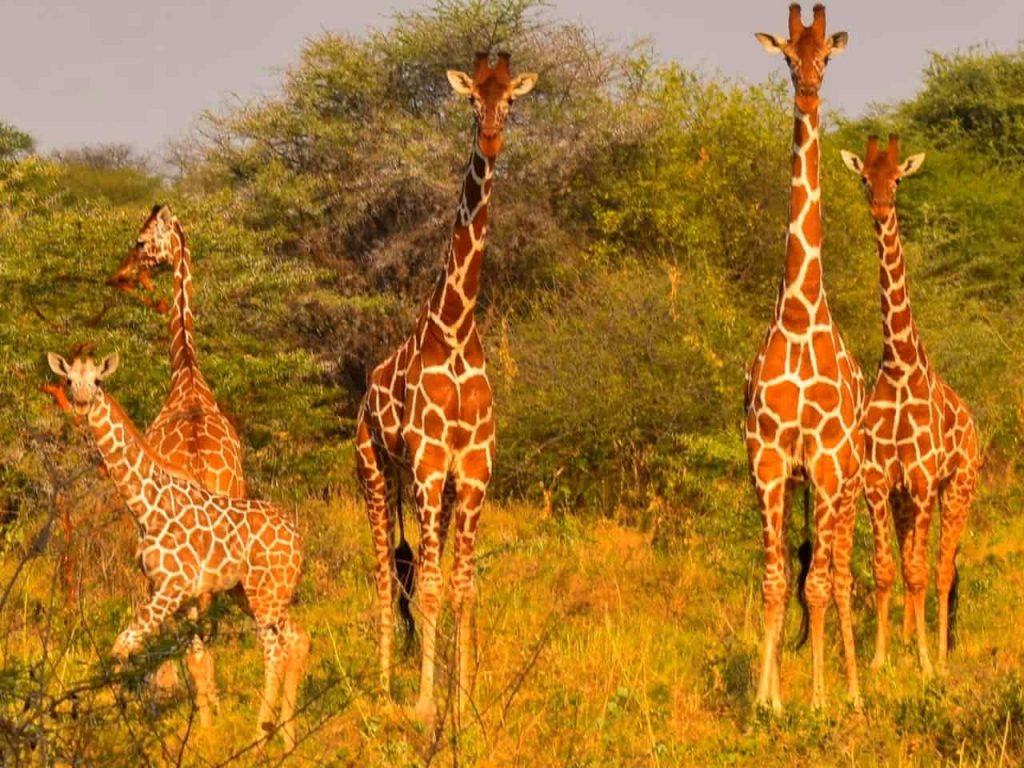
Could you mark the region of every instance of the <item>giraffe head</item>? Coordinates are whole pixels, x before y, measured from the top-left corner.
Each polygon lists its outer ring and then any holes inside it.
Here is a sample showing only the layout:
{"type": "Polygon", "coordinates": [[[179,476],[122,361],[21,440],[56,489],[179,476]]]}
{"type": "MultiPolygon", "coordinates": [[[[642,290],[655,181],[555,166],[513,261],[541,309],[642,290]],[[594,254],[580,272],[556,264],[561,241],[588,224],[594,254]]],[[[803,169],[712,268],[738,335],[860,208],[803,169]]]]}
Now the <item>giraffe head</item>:
{"type": "Polygon", "coordinates": [[[119,355],[115,352],[105,358],[97,365],[91,357],[76,356],[71,363],[57,353],[48,353],[47,358],[51,370],[66,381],[70,395],[70,402],[76,414],[86,415],[101,392],[100,383],[116,371],[119,361],[119,355]]]}
{"type": "Polygon", "coordinates": [[[534,87],[537,77],[536,73],[527,73],[512,77],[509,68],[510,53],[499,53],[496,65],[491,68],[488,53],[477,53],[475,61],[475,68],[472,76],[458,70],[448,70],[447,75],[449,82],[457,94],[467,97],[473,106],[476,119],[480,151],[487,157],[496,157],[502,147],[502,133],[511,103],[517,98],[526,94],[534,87]]]}
{"type": "Polygon", "coordinates": [[[151,270],[161,265],[173,265],[173,259],[176,249],[181,247],[178,221],[172,214],[168,206],[157,204],[153,208],[140,230],[135,244],[110,279],[110,283],[123,289],[133,285],[151,270]]]}
{"type": "Polygon", "coordinates": [[[853,153],[841,149],[842,159],[847,167],[861,178],[869,203],[872,218],[880,222],[886,221],[894,210],[896,189],[901,179],[918,171],[924,162],[925,154],[921,153],[910,156],[903,163],[899,163],[899,140],[897,134],[890,134],[887,150],[879,151],[879,140],[877,136],[869,136],[864,160],[853,153]]]}
{"type": "Polygon", "coordinates": [[[768,52],[783,54],[790,69],[795,91],[796,107],[805,114],[817,108],[819,101],[819,92],[827,64],[831,56],[845,49],[848,39],[847,32],[840,32],[827,36],[825,32],[825,7],[821,4],[816,4],[813,9],[813,20],[811,26],[803,26],[800,4],[792,3],[789,8],[789,38],[763,33],[756,33],[755,37],[768,52]]]}

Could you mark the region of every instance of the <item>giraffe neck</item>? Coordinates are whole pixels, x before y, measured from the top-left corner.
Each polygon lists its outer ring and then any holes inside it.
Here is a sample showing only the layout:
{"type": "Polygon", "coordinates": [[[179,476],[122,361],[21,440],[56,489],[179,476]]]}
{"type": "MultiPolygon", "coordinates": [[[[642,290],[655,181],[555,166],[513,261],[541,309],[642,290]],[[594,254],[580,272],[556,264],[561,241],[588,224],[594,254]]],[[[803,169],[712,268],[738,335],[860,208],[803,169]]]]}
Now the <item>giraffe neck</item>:
{"type": "Polygon", "coordinates": [[[174,268],[173,305],[169,325],[171,340],[171,357],[172,379],[184,373],[190,373],[197,365],[197,356],[193,331],[191,255],[185,243],[184,233],[179,223],[174,221],[174,249],[173,264],[174,268]]]}
{"type": "Polygon", "coordinates": [[[175,477],[183,477],[165,468],[144,440],[133,423],[113,398],[101,392],[92,403],[88,415],[88,424],[107,471],[142,529],[148,530],[163,517],[164,513],[158,502],[162,489],[175,477]]]}
{"type": "Polygon", "coordinates": [[[484,249],[487,227],[487,214],[493,179],[494,161],[481,153],[477,140],[474,140],[473,150],[467,166],[446,258],[444,272],[427,303],[427,322],[437,327],[443,337],[454,345],[456,340],[464,340],[475,322],[474,311],[480,287],[480,278],[484,257],[484,249]]]}
{"type": "Polygon", "coordinates": [[[881,367],[899,369],[918,364],[926,364],[926,359],[911,308],[906,277],[906,269],[895,207],[885,222],[874,221],[880,267],[881,308],[883,319],[883,352],[881,367]]]}
{"type": "Polygon", "coordinates": [[[776,309],[777,318],[783,327],[798,333],[806,331],[812,324],[828,324],[828,312],[822,280],[821,244],[822,240],[821,197],[819,173],[820,150],[818,109],[806,114],[794,107],[794,126],[789,230],[787,234],[785,268],[776,309]]]}

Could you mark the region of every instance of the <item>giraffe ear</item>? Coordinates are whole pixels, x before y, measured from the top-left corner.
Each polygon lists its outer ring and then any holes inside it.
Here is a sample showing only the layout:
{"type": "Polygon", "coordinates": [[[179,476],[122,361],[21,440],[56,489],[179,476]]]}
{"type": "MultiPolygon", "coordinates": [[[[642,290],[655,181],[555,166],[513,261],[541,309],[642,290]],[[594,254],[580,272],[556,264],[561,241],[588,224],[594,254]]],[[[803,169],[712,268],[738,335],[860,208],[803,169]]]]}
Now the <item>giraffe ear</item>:
{"type": "Polygon", "coordinates": [[[908,157],[899,167],[901,177],[907,177],[917,172],[923,164],[925,157],[925,153],[919,153],[908,157]]]}
{"type": "Polygon", "coordinates": [[[788,41],[778,36],[765,33],[755,33],[755,37],[765,50],[771,53],[783,53],[788,41]]]}
{"type": "Polygon", "coordinates": [[[858,175],[862,175],[864,166],[860,158],[855,154],[846,150],[840,150],[841,155],[844,163],[851,171],[858,175]]]}
{"type": "Polygon", "coordinates": [[[165,224],[170,225],[173,217],[171,212],[169,206],[165,204],[160,204],[157,213],[159,219],[165,224]]]}
{"type": "Polygon", "coordinates": [[[117,370],[119,363],[119,356],[117,352],[114,352],[103,359],[99,367],[99,372],[97,376],[98,380],[103,380],[107,378],[117,370]]]}
{"type": "Polygon", "coordinates": [[[55,353],[47,353],[47,359],[50,369],[59,376],[66,379],[69,378],[69,366],[65,358],[55,353]]]}
{"type": "Polygon", "coordinates": [[[447,77],[451,86],[456,93],[462,96],[467,96],[471,95],[473,82],[471,77],[464,72],[456,70],[447,70],[447,77]]]}
{"type": "Polygon", "coordinates": [[[537,73],[525,73],[518,76],[512,81],[510,95],[511,97],[516,98],[525,95],[531,91],[535,85],[538,77],[537,73]]]}
{"type": "Polygon", "coordinates": [[[842,31],[832,35],[830,41],[830,46],[829,55],[834,55],[845,50],[848,42],[848,32],[842,31]]]}

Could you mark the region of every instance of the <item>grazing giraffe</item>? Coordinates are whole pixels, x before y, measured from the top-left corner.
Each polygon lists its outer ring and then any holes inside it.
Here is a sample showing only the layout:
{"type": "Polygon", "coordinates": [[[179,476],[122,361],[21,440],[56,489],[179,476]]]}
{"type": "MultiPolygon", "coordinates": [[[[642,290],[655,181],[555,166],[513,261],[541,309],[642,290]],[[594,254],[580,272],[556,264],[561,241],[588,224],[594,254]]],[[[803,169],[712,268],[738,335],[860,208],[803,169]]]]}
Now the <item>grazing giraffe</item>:
{"type": "Polygon", "coordinates": [[[160,412],[146,433],[146,440],[165,461],[186,471],[214,493],[241,498],[247,494],[243,473],[241,442],[233,426],[221,411],[199,367],[193,328],[191,256],[181,224],[165,204],[154,207],[139,233],[136,243],[110,280],[124,290],[134,282],[150,285],[149,271],[160,265],[170,265],[174,272],[173,304],[169,322],[171,370],[171,387],[160,412]]]}
{"type": "Polygon", "coordinates": [[[904,614],[906,641],[916,623],[919,659],[923,674],[931,676],[932,668],[927,648],[924,606],[928,575],[928,532],[936,502],[940,503],[941,521],[937,583],[939,614],[938,668],[943,672],[952,640],[955,617],[949,614],[956,601],[956,553],[977,485],[980,456],[976,428],[967,406],[931,365],[912,314],[895,202],[896,188],[900,180],[916,172],[924,162],[924,153],[913,155],[900,164],[898,137],[892,134],[886,150],[879,152],[878,137],[870,136],[864,160],[843,149],[843,162],[863,181],[877,238],[883,323],[883,350],[878,377],[867,405],[863,426],[865,438],[864,482],[874,535],[874,568],[877,596],[878,622],[873,667],[884,665],[888,639],[888,613],[895,570],[890,543],[889,518],[891,508],[902,556],[902,573],[907,595],[904,614]]]}
{"type": "Polygon", "coordinates": [[[756,703],[781,711],[780,678],[782,642],[789,573],[789,559],[785,528],[794,490],[800,484],[814,486],[815,541],[808,561],[802,557],[803,607],[809,618],[812,647],[812,703],[817,707],[824,703],[823,655],[825,610],[831,593],[837,605],[850,700],[860,705],[850,602],[852,582],[850,566],[857,495],[860,488],[863,439],[860,427],[864,395],[864,379],[832,320],[822,280],[822,229],[820,180],[819,91],[828,59],[847,46],[846,32],[825,36],[825,7],[816,4],[811,26],[803,26],[799,4],[789,7],[789,39],[761,33],[755,35],[766,51],[783,54],[790,68],[795,91],[790,217],[784,271],[772,319],[760,350],[749,371],[745,391],[745,440],[762,522],[765,559],[763,594],[765,630],[756,703]]]}
{"type": "Polygon", "coordinates": [[[416,713],[423,722],[432,723],[436,710],[433,695],[436,629],[442,594],[441,555],[455,501],[455,560],[451,578],[452,608],[458,620],[459,707],[469,690],[470,614],[475,594],[472,553],[480,512],[491,473],[495,431],[491,389],[474,314],[480,283],[490,195],[496,158],[502,146],[502,131],[512,100],[529,92],[537,79],[535,73],[511,77],[508,54],[500,54],[492,69],[488,54],[477,54],[474,75],[448,70],[447,77],[454,90],[473,104],[476,129],[442,275],[420,313],[413,334],[369,375],[368,390],[359,409],[356,443],[358,475],[367,504],[376,560],[376,584],[379,602],[381,685],[389,697],[393,626],[392,600],[394,555],[392,545],[396,501],[400,517],[400,475],[410,475],[421,530],[415,587],[423,620],[421,681],[416,713]]]}
{"type": "MultiPolygon", "coordinates": [[[[199,367],[193,329],[191,256],[182,226],[166,205],[155,205],[140,230],[135,244],[109,281],[121,290],[129,292],[137,282],[148,290],[153,291],[150,271],[164,264],[173,268],[173,303],[169,321],[171,372],[171,385],[161,410],[146,432],[146,441],[164,462],[185,472],[215,494],[241,498],[247,494],[242,465],[242,446],[236,430],[220,409],[199,367]]],[[[197,633],[193,638],[186,656],[186,664],[192,684],[201,724],[208,727],[212,720],[211,710],[218,703],[213,655],[197,633]]],[[[208,607],[211,597],[205,596],[191,614],[193,620],[208,607]]]]}
{"type": "Polygon", "coordinates": [[[150,600],[136,611],[136,617],[114,642],[112,655],[121,662],[142,647],[144,641],[187,602],[211,593],[233,591],[255,618],[264,655],[265,679],[256,738],[263,739],[280,721],[288,748],[295,745],[294,710],[308,649],[308,636],[287,614],[301,574],[301,540],[292,520],[280,507],[269,502],[229,497],[211,492],[154,452],[115,400],[104,392],[100,384],[119,366],[116,352],[97,364],[90,358],[77,357],[70,363],[53,352],[47,356],[51,369],[66,381],[74,411],[85,418],[105,466],[133,514],[140,533],[138,559],[150,586],[150,600]],[[283,683],[280,720],[274,714],[283,683]]]}

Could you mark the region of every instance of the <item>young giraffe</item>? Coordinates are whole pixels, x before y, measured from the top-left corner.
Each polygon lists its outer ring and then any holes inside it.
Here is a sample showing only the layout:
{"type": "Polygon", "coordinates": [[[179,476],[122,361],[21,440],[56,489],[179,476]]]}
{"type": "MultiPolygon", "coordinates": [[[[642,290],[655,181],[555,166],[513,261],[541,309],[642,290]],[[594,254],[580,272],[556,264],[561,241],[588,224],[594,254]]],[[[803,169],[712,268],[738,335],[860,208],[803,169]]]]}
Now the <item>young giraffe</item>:
{"type": "Polygon", "coordinates": [[[473,77],[457,70],[446,73],[452,88],[471,102],[477,122],[474,143],[464,179],[443,274],[420,313],[414,333],[394,353],[372,371],[359,412],[356,443],[358,474],[368,509],[376,559],[376,583],[379,601],[381,683],[389,696],[393,626],[392,604],[394,503],[398,500],[400,474],[411,475],[421,534],[415,586],[423,619],[421,683],[415,714],[425,722],[432,723],[436,709],[433,697],[436,632],[442,589],[440,561],[452,510],[444,498],[455,493],[455,560],[451,580],[453,610],[458,619],[459,707],[469,689],[470,615],[474,593],[472,553],[479,515],[491,474],[494,437],[492,394],[474,314],[483,262],[488,207],[496,158],[502,146],[502,131],[512,100],[529,92],[537,79],[535,74],[510,75],[508,54],[500,54],[493,69],[486,54],[477,54],[473,77]]]}
{"type": "Polygon", "coordinates": [[[927,650],[924,604],[928,575],[927,548],[929,527],[936,502],[940,502],[941,526],[937,580],[939,612],[938,667],[944,670],[953,628],[949,607],[955,599],[956,553],[976,488],[980,464],[979,447],[973,419],[960,397],[942,380],[929,361],[912,315],[895,203],[896,185],[921,167],[925,154],[916,154],[899,164],[898,136],[890,135],[887,150],[879,151],[877,136],[869,137],[864,160],[843,149],[842,156],[846,166],[863,180],[878,241],[883,329],[883,352],[878,377],[864,415],[865,453],[864,476],[866,498],[871,512],[875,548],[874,567],[877,596],[878,622],[873,668],[884,664],[888,639],[888,611],[895,572],[889,536],[889,515],[891,507],[901,550],[904,585],[908,593],[904,615],[906,640],[916,622],[919,659],[925,676],[933,673],[927,650]]]}
{"type": "MultiPolygon", "coordinates": [[[[171,372],[171,385],[161,410],[146,432],[146,441],[164,462],[185,472],[214,494],[243,498],[247,492],[243,474],[241,441],[233,426],[221,411],[199,367],[193,329],[191,256],[181,224],[166,205],[155,205],[140,230],[134,246],[109,281],[121,290],[130,292],[137,282],[148,290],[153,291],[150,271],[164,264],[173,268],[173,303],[169,321],[171,372]]],[[[201,725],[208,727],[212,722],[211,711],[218,700],[213,657],[197,633],[186,654],[186,665],[192,684],[201,725]]],[[[204,596],[191,612],[192,621],[209,606],[211,596],[204,596]]]]}
{"type": "Polygon", "coordinates": [[[765,631],[756,704],[781,710],[780,681],[781,651],[789,571],[785,527],[795,486],[810,483],[814,490],[815,543],[804,590],[812,640],[812,703],[819,707],[824,701],[823,661],[825,612],[831,591],[837,606],[844,651],[849,698],[860,704],[850,603],[852,581],[850,562],[863,441],[860,425],[865,387],[859,367],[848,353],[830,314],[822,281],[822,230],[819,173],[819,90],[828,58],[846,48],[846,32],[825,36],[825,7],[815,5],[812,26],[803,26],[799,4],[789,6],[789,39],[760,33],[755,36],[766,50],[786,56],[795,89],[794,129],[790,213],[784,274],[777,298],[774,317],[747,378],[745,393],[745,439],[762,521],[765,556],[763,591],[765,631]]]}
{"type": "Polygon", "coordinates": [[[102,391],[101,384],[119,366],[116,352],[97,365],[89,358],[76,357],[71,363],[51,352],[47,359],[53,372],[67,381],[74,412],[85,418],[107,470],[136,520],[140,535],[138,559],[150,585],[150,598],[116,640],[111,653],[122,661],[142,647],[144,641],[186,602],[213,593],[230,590],[243,599],[255,619],[264,654],[265,674],[264,690],[258,722],[257,738],[263,738],[281,721],[287,747],[295,746],[294,709],[308,649],[308,636],[287,614],[300,577],[302,555],[300,538],[290,517],[279,507],[269,502],[234,498],[211,492],[154,452],[115,400],[102,391]],[[279,722],[274,715],[282,683],[284,688],[279,722]]]}

